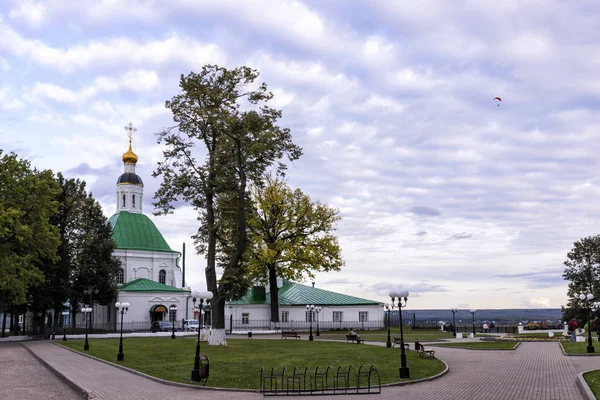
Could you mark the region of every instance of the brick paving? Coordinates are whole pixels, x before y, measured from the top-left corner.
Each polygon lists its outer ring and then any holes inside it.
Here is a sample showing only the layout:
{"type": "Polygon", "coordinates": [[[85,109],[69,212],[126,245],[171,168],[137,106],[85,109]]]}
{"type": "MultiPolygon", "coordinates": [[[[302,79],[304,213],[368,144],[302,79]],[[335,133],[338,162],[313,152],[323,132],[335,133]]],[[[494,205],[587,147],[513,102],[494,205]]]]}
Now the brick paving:
{"type": "MultiPolygon", "coordinates": [[[[577,373],[594,368],[600,368],[600,357],[565,357],[557,343],[522,343],[515,351],[483,351],[436,347],[436,356],[445,361],[450,367],[449,373],[435,380],[411,385],[382,388],[381,395],[353,395],[352,399],[390,399],[427,400],[440,398],[448,400],[490,399],[499,400],[529,399],[534,400],[584,400],[576,384],[577,373]]],[[[108,364],[77,354],[46,341],[23,343],[41,358],[84,389],[95,399],[143,399],[147,400],[171,398],[176,399],[259,399],[265,398],[257,393],[207,390],[168,385],[116,368],[108,364]]],[[[339,399],[343,396],[318,396],[322,398],[339,399]]],[[[300,396],[295,399],[313,398],[300,396]]]]}
{"type": "Polygon", "coordinates": [[[46,399],[53,400],[79,400],[82,398],[59,378],[38,361],[23,347],[19,343],[13,342],[0,344],[0,399],[13,400],[46,399]]]}

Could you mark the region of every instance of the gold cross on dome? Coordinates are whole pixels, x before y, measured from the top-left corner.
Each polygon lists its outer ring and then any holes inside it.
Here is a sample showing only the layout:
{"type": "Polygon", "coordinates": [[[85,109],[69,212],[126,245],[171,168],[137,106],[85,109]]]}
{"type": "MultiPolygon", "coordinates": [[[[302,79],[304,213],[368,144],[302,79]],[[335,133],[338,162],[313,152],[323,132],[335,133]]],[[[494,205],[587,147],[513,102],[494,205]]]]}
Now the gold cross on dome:
{"type": "Polygon", "coordinates": [[[125,130],[129,132],[128,136],[130,141],[130,143],[133,138],[133,132],[136,132],[137,130],[138,129],[134,127],[130,121],[129,124],[124,127],[125,130]]]}

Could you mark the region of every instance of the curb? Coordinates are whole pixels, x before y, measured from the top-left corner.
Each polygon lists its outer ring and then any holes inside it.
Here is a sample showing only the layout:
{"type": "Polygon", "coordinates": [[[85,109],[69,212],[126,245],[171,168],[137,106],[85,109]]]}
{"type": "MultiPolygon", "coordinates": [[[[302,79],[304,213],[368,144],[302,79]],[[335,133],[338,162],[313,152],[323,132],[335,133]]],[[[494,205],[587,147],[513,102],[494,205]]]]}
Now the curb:
{"type": "Polygon", "coordinates": [[[578,374],[577,377],[577,384],[581,392],[581,393],[586,399],[591,400],[596,400],[596,397],[591,390],[584,378],[583,375],[588,372],[597,371],[595,370],[588,370],[590,371],[585,371],[578,374]]]}
{"type": "Polygon", "coordinates": [[[47,362],[39,356],[24,343],[23,342],[19,344],[22,346],[37,360],[52,372],[60,379],[64,382],[81,396],[85,400],[91,399],[95,397],[88,392],[76,383],[68,378],[47,362]]]}
{"type": "Polygon", "coordinates": [[[445,367],[443,371],[436,375],[429,377],[416,380],[409,381],[403,382],[399,382],[387,384],[382,384],[381,387],[386,387],[403,386],[415,384],[423,382],[431,381],[441,377],[445,375],[449,372],[449,368],[448,364],[444,361],[438,358],[435,358],[438,360],[444,363],[445,367]]]}
{"type": "MultiPolygon", "coordinates": [[[[438,348],[439,347],[449,349],[459,349],[463,350],[480,351],[511,351],[516,350],[516,349],[521,343],[522,342],[517,342],[512,348],[508,349],[504,349],[498,348],[499,349],[489,348],[472,348],[468,347],[452,346],[446,346],[442,344],[437,345],[438,348]]],[[[436,346],[434,343],[430,346],[434,347],[436,346]]]]}

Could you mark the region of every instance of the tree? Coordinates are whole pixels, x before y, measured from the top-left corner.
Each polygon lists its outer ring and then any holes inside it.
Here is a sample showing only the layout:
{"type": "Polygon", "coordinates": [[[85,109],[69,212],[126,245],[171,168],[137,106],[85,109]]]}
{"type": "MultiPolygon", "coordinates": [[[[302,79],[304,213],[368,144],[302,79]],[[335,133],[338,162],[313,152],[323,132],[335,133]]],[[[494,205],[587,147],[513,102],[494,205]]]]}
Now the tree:
{"type": "Polygon", "coordinates": [[[580,293],[592,293],[597,300],[600,293],[600,287],[598,279],[600,276],[600,236],[594,236],[581,239],[573,244],[574,247],[567,253],[567,260],[563,263],[566,267],[563,273],[563,278],[569,281],[568,290],[568,294],[569,300],[567,305],[563,310],[563,320],[567,320],[574,318],[581,322],[586,320],[585,309],[581,304],[578,297],[580,293]]]}
{"type": "Polygon", "coordinates": [[[16,154],[12,153],[0,158],[0,295],[2,310],[11,311],[17,307],[26,303],[28,290],[40,284],[44,279],[44,275],[40,267],[41,263],[47,260],[55,261],[57,257],[56,253],[59,245],[59,233],[56,226],[52,225],[50,219],[57,209],[56,197],[60,191],[51,170],[39,171],[31,167],[29,161],[18,159],[16,154]]]}
{"type": "Polygon", "coordinates": [[[254,85],[258,72],[247,67],[228,69],[214,65],[206,65],[199,74],[193,72],[180,78],[181,92],[165,103],[171,111],[176,125],[157,133],[158,142],[165,144],[164,161],[159,162],[153,176],[162,176],[163,180],[155,196],[156,215],[164,215],[175,210],[175,202],[183,200],[198,211],[200,224],[197,234],[193,237],[197,252],[206,256],[207,263],[205,273],[208,289],[215,297],[211,300],[213,331],[208,344],[225,344],[224,301],[241,297],[249,287],[246,258],[247,238],[248,181],[258,181],[265,171],[273,165],[276,171],[283,172],[285,166],[280,160],[285,156],[294,161],[301,155],[301,149],[292,142],[290,131],[276,126],[282,112],[269,107],[267,103],[274,95],[267,90],[266,84],[254,85]],[[217,266],[223,268],[223,274],[218,282],[216,271],[217,266]]]}
{"type": "Polygon", "coordinates": [[[292,280],[302,280],[306,277],[314,278],[314,272],[329,271],[339,271],[344,264],[337,238],[334,234],[336,222],[342,219],[337,210],[318,202],[312,202],[309,196],[298,189],[292,191],[283,180],[267,176],[265,188],[257,187],[255,199],[255,210],[249,224],[251,232],[252,254],[250,265],[253,278],[263,281],[268,281],[270,289],[271,315],[271,322],[279,322],[277,277],[292,280]]]}
{"type": "Polygon", "coordinates": [[[71,311],[75,312],[78,302],[89,302],[88,296],[83,297],[83,289],[95,285],[99,292],[95,299],[101,304],[110,304],[116,296],[116,275],[119,271],[120,262],[111,254],[116,246],[111,237],[111,229],[102,213],[101,207],[86,190],[86,182],[78,179],[67,179],[59,172],[55,178],[61,190],[57,196],[58,206],[57,212],[51,216],[51,223],[57,227],[60,237],[60,245],[58,249],[58,257],[55,261],[49,260],[40,265],[45,277],[41,285],[30,290],[31,308],[36,312],[44,313],[50,309],[54,309],[54,326],[57,322],[67,300],[71,302],[71,311]]]}

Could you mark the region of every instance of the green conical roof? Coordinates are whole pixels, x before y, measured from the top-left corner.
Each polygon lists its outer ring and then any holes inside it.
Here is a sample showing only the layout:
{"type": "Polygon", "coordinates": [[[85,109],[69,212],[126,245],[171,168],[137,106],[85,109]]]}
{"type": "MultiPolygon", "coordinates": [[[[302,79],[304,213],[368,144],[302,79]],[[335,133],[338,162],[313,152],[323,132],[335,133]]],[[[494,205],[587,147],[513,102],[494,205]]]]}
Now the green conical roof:
{"type": "Polygon", "coordinates": [[[127,283],[123,285],[119,288],[119,291],[124,292],[189,292],[189,290],[180,289],[144,278],[139,278],[135,280],[127,283]]]}
{"type": "Polygon", "coordinates": [[[146,215],[139,213],[132,213],[125,211],[120,211],[112,216],[109,220],[113,230],[112,238],[116,243],[118,249],[131,250],[171,252],[175,252],[169,246],[158,229],[150,219],[146,215]]]}

